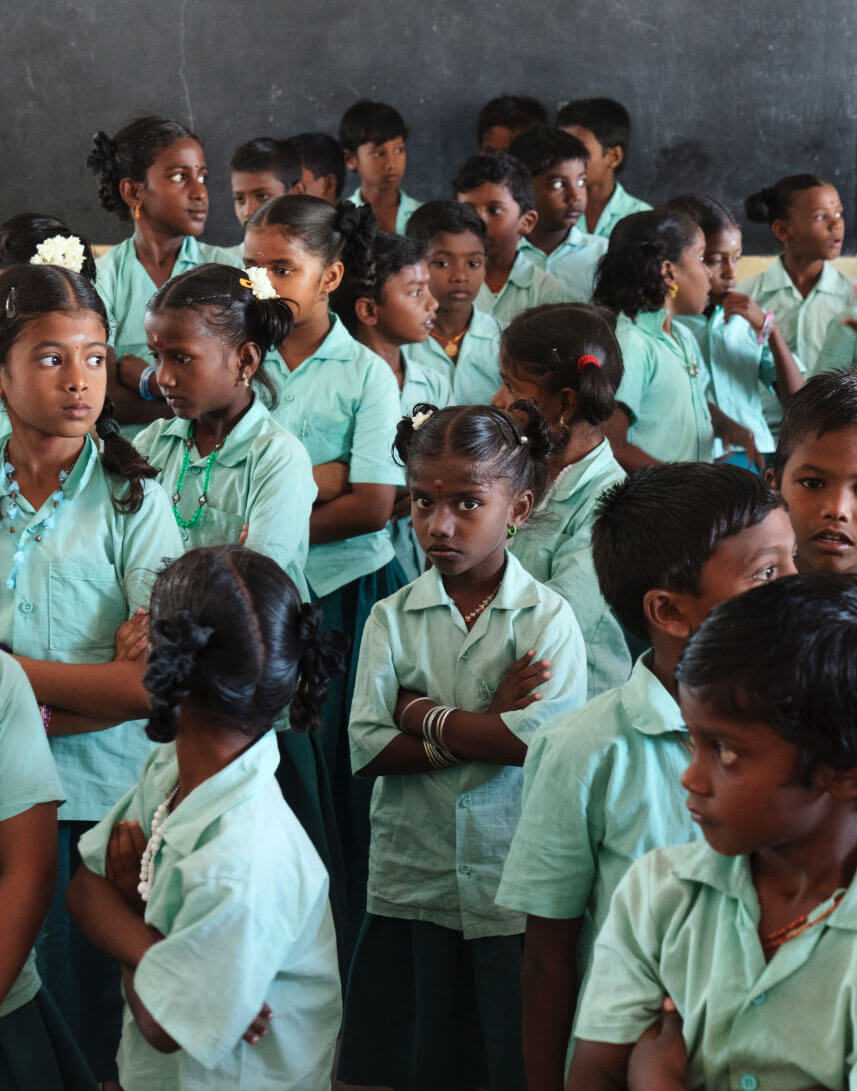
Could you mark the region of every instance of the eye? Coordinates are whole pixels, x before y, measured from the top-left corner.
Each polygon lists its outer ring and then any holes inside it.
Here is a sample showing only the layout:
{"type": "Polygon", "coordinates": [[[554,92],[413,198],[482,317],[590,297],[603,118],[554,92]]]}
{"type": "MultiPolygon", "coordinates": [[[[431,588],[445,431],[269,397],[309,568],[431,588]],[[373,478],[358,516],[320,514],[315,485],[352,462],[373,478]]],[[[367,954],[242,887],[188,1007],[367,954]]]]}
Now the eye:
{"type": "Polygon", "coordinates": [[[778,567],[776,564],[771,564],[759,570],[755,573],[753,578],[761,582],[769,582],[777,579],[778,567]]]}
{"type": "Polygon", "coordinates": [[[155,350],[149,349],[149,355],[155,366],[159,365],[161,361],[161,354],[155,350]]]}
{"type": "Polygon", "coordinates": [[[468,263],[469,267],[473,269],[480,269],[483,267],[484,263],[483,259],[479,258],[480,259],[470,259],[468,263]]]}
{"type": "Polygon", "coordinates": [[[40,357],[38,362],[48,367],[54,367],[59,366],[63,363],[61,357],[55,353],[51,353],[40,357]]]}
{"type": "Polygon", "coordinates": [[[716,754],[721,765],[727,767],[734,765],[738,761],[738,756],[736,752],[728,746],[717,739],[713,739],[711,745],[716,754]]]}
{"type": "Polygon", "coordinates": [[[444,259],[433,259],[430,264],[434,267],[440,269],[444,269],[449,266],[449,262],[444,259]]]}
{"type": "Polygon", "coordinates": [[[103,366],[106,358],[106,354],[101,352],[94,352],[86,358],[86,366],[92,370],[96,370],[103,366]]]}
{"type": "Polygon", "coordinates": [[[805,477],[797,480],[797,484],[803,488],[811,490],[819,489],[824,487],[825,482],[821,479],[817,477],[805,477]]]}
{"type": "Polygon", "coordinates": [[[479,501],[473,498],[463,498],[460,502],[460,506],[466,511],[473,511],[479,508],[481,505],[479,501]]]}
{"type": "Polygon", "coordinates": [[[179,182],[180,183],[186,180],[186,176],[185,172],[181,171],[176,171],[169,176],[169,179],[175,182],[179,182]]]}
{"type": "Polygon", "coordinates": [[[432,506],[431,501],[428,497],[422,496],[424,497],[412,497],[412,504],[421,510],[427,510],[432,506]]]}
{"type": "Polygon", "coordinates": [[[287,267],[283,266],[273,266],[271,270],[275,276],[281,277],[285,277],[289,274],[291,270],[287,267]]]}

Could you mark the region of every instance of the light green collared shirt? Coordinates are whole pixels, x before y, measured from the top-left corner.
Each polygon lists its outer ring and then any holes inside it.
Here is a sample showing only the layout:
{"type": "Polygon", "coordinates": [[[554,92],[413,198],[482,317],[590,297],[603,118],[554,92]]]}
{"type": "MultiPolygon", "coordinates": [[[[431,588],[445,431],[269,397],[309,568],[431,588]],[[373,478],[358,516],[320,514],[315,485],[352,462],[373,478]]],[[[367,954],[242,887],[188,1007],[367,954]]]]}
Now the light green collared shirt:
{"type": "MultiPolygon", "coordinates": [[[[32,541],[35,529],[53,510],[50,497],[36,513],[24,497],[19,500],[19,513],[14,522],[18,543],[30,542],[17,569],[15,588],[5,586],[17,547],[4,518],[5,533],[0,535],[0,638],[20,656],[66,663],[99,663],[113,660],[115,630],[139,607],[148,608],[152,583],[164,560],[177,557],[184,551],[166,494],[156,482],[146,481],[144,501],[138,513],[124,514],[115,509],[111,494],[125,495],[125,482],[104,471],[94,440],[87,436],[82,450],[63,488],[65,498],[53,513],[54,527],[43,532],[40,541],[32,541]]],[[[130,721],[99,732],[51,738],[50,742],[67,801],[59,812],[62,820],[98,820],[135,781],[152,744],[145,735],[143,721],[130,721]]],[[[4,473],[0,477],[0,512],[6,513],[11,502],[8,479],[4,473]]]]}
{"type": "Polygon", "coordinates": [[[625,479],[626,474],[613,457],[609,442],[605,438],[595,449],[578,462],[566,468],[552,485],[533,522],[525,525],[509,543],[509,548],[531,575],[563,596],[572,608],[581,629],[587,653],[587,693],[590,698],[626,681],[631,669],[631,658],[622,630],[600,593],[591,554],[591,530],[594,519],[593,510],[600,494],[608,487],[625,479]]]}
{"type": "MultiPolygon", "coordinates": [[[[271,412],[275,420],[305,445],[313,467],[335,459],[350,463],[350,482],[403,486],[403,470],[393,462],[392,445],[400,413],[400,390],[387,362],[351,337],[338,317],[333,316],[331,329],[319,349],[291,371],[275,348],[270,351],[265,361],[266,372],[277,390],[278,402],[271,412]]],[[[331,543],[310,545],[305,573],[310,586],[321,597],[348,583],[383,568],[395,555],[387,528],[331,543]]]]}
{"type": "Polygon", "coordinates": [[[695,340],[688,331],[675,322],[671,323],[672,337],[663,330],[666,310],[640,312],[634,321],[622,312],[617,316],[616,335],[623,353],[624,374],[614,399],[630,412],[631,422],[626,438],[650,455],[663,461],[710,461],[712,456],[713,428],[707,402],[708,374],[695,340]]]}
{"type": "MultiPolygon", "coordinates": [[[[407,195],[403,190],[399,188],[399,203],[396,217],[395,234],[404,235],[408,221],[413,213],[420,207],[422,203],[407,195]]],[[[362,195],[360,185],[347,199],[360,208],[365,202],[362,195]]]]}
{"type": "Polygon", "coordinates": [[[402,351],[406,359],[415,361],[421,365],[434,367],[442,373],[452,385],[454,403],[460,405],[489,404],[500,386],[499,365],[500,339],[502,328],[496,318],[474,307],[469,326],[459,345],[459,352],[453,361],[434,337],[430,337],[424,342],[404,346],[402,351]]]}
{"type": "MultiPolygon", "coordinates": [[[[165,820],[161,845],[155,857],[151,896],[145,906],[145,921],[166,937],[146,950],[135,971],[135,989],[149,1013],[182,1048],[174,1053],[160,1053],[144,1040],[126,1004],[118,1056],[119,1076],[125,1091],[196,1091],[205,1088],[242,1091],[318,1091],[328,1088],[341,1009],[335,938],[328,903],[328,876],[312,845],[285,801],[274,775],[280,757],[274,733],[269,731],[237,758],[193,790],[165,820]],[[265,1001],[274,1012],[267,1034],[253,1046],[241,1038],[265,1001]]],[[[113,825],[120,820],[139,821],[148,834],[155,811],[179,780],[174,742],[153,751],[135,788],[126,794],[99,825],[84,835],[79,846],[83,861],[95,874],[104,875],[106,850],[113,825]]]]}
{"type": "MultiPolygon", "coordinates": [[[[307,451],[295,437],[277,424],[258,396],[215,454],[208,490],[209,500],[199,521],[192,527],[179,529],[185,550],[205,545],[238,544],[244,524],[249,527],[246,546],[274,559],[295,583],[303,599],[309,599],[304,571],[309,547],[309,519],[317,492],[307,451]]],[[[160,473],[159,481],[170,498],[175,492],[187,450],[188,420],[176,419],[155,421],[135,437],[135,446],[160,473]]],[[[205,478],[206,457],[202,457],[193,444],[178,506],[181,517],[188,522],[196,513],[205,478]]]]}
{"type": "MultiPolygon", "coordinates": [[[[583,997],[575,1034],[580,1040],[631,1044],[658,1019],[665,994],[672,998],[683,1021],[682,1032],[688,1051],[688,1091],[766,1091],[796,1091],[818,1085],[833,1091],[857,1088],[857,991],[857,881],[852,881],[841,903],[828,917],[786,943],[766,963],[758,935],[760,912],[748,856],[720,856],[704,842],[654,850],[632,865],[616,892],[605,924],[596,942],[591,976],[583,997]]],[[[833,907],[833,895],[810,915],[814,919],[833,907]]]]}
{"type": "Polygon", "coordinates": [[[520,238],[519,249],[530,262],[549,273],[558,280],[564,289],[566,301],[587,303],[591,301],[598,264],[601,258],[606,252],[608,244],[606,239],[594,234],[588,234],[574,224],[562,243],[548,255],[525,237],[520,238]]]}
{"type": "Polygon", "coordinates": [[[519,249],[507,280],[496,295],[484,282],[474,301],[476,307],[486,313],[494,316],[503,328],[518,314],[527,309],[542,304],[568,302],[568,295],[560,281],[531,262],[519,249]]]}
{"type": "MultiPolygon", "coordinates": [[[[0,652],[0,824],[43,803],[62,801],[63,793],[33,692],[21,667],[8,654],[0,652]]],[[[0,1001],[0,1020],[32,1000],[38,992],[41,984],[36,967],[35,952],[31,950],[21,971],[5,996],[0,1001]]]]}
{"type": "Polygon", "coordinates": [[[847,319],[857,319],[857,306],[852,305],[833,318],[828,325],[825,337],[814,366],[811,372],[812,376],[825,372],[845,369],[854,365],[857,360],[857,331],[842,323],[847,319]]]}
{"type": "MultiPolygon", "coordinates": [[[[542,722],[582,705],[586,694],[585,652],[580,631],[568,604],[556,593],[536,582],[511,554],[497,595],[469,632],[435,568],[373,607],[362,640],[349,730],[353,771],[364,768],[399,734],[392,718],[399,688],[412,689],[442,703],[474,712],[484,712],[510,666],[530,649],[551,660],[552,679],[539,688],[543,700],[501,715],[508,729],[526,742],[542,722]]],[[[520,812],[522,768],[474,762],[439,771],[377,777],[372,797],[368,895],[368,912],[383,916],[426,921],[463,932],[465,939],[520,933],[525,925],[523,915],[500,908],[494,901],[502,867],[520,812]]]]}
{"type": "Polygon", "coordinates": [[[629,215],[638,212],[652,210],[652,205],[638,198],[631,196],[616,178],[614,185],[614,189],[598,220],[593,235],[608,238],[619,221],[629,215]]]}

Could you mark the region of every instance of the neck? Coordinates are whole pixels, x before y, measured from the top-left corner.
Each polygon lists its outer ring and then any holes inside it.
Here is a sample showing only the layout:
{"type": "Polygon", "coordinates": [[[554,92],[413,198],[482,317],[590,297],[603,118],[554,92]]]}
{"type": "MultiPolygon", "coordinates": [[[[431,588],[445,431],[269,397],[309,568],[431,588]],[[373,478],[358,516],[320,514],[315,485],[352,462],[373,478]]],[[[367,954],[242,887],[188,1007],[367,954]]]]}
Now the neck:
{"type": "Polygon", "coordinates": [[[580,461],[593,451],[603,440],[603,434],[600,426],[593,425],[585,421],[580,421],[571,423],[569,438],[563,449],[549,463],[549,477],[553,480],[561,470],[580,461]]]}
{"type": "Polygon", "coordinates": [[[456,575],[443,575],[442,580],[446,591],[456,602],[463,613],[467,613],[480,601],[497,587],[502,578],[506,563],[505,545],[500,550],[474,568],[456,575]]]}
{"type": "Polygon", "coordinates": [[[473,306],[469,303],[465,303],[456,308],[444,308],[438,307],[434,317],[434,330],[443,337],[448,338],[455,337],[467,328],[471,321],[473,313],[473,306]]]}
{"type": "Polygon", "coordinates": [[[403,387],[404,369],[400,348],[400,342],[392,340],[387,336],[376,326],[371,326],[360,325],[355,335],[355,339],[385,360],[395,375],[400,391],[403,387]]]}
{"type": "Polygon", "coordinates": [[[226,437],[252,405],[253,395],[251,389],[242,387],[240,396],[229,407],[204,414],[194,420],[194,441],[200,455],[205,456],[222,445],[226,437]]]}
{"type": "Polygon", "coordinates": [[[686,642],[668,636],[659,632],[650,632],[653,648],[653,655],[650,669],[658,680],[675,700],[679,699],[675,674],[679,660],[684,649],[686,642]]]}
{"type": "Polygon", "coordinates": [[[375,206],[390,208],[398,208],[400,198],[398,184],[392,186],[368,185],[361,181],[360,195],[365,203],[375,206]]]}
{"type": "Polygon", "coordinates": [[[554,230],[541,229],[538,223],[527,237],[529,242],[547,254],[553,253],[567,238],[571,229],[564,226],[554,230]]]}
{"type": "Polygon", "coordinates": [[[311,357],[319,348],[331,330],[332,324],[328,311],[327,301],[321,299],[303,321],[297,321],[285,341],[277,348],[290,370],[294,370],[305,360],[311,357]]]}
{"type": "Polygon", "coordinates": [[[592,183],[587,183],[587,200],[586,223],[589,231],[593,233],[603,211],[613,194],[615,187],[615,181],[612,171],[599,181],[592,183]]]}
{"type": "Polygon", "coordinates": [[[835,889],[849,885],[857,869],[857,812],[853,808],[853,801],[831,803],[830,797],[825,794],[818,802],[819,811],[827,810],[806,837],[783,846],[763,849],[752,854],[751,862],[755,884],[777,892],[784,899],[820,901],[829,897],[835,889]]]}
{"type": "Polygon", "coordinates": [[[23,489],[22,478],[37,485],[43,483],[51,489],[56,488],[56,481],[61,470],[70,470],[84,446],[85,438],[48,436],[25,427],[14,427],[8,442],[7,453],[8,461],[14,466],[16,478],[23,489]]]}
{"type": "Polygon", "coordinates": [[[672,336],[672,321],[675,316],[673,309],[673,304],[672,297],[668,294],[663,304],[663,308],[666,312],[666,316],[662,328],[668,335],[672,336]]]}
{"type": "Polygon", "coordinates": [[[822,275],[824,264],[824,259],[814,258],[802,258],[787,251],[782,258],[785,269],[798,291],[805,297],[810,293],[822,275]]]}
{"type": "Polygon", "coordinates": [[[210,715],[182,706],[177,715],[179,729],[176,738],[176,751],[179,769],[180,790],[176,801],[176,805],[189,795],[199,785],[219,772],[252,746],[257,740],[228,726],[214,726],[210,715]]]}
{"type": "Polygon", "coordinates": [[[486,282],[491,290],[495,292],[499,291],[507,281],[517,256],[517,244],[501,252],[490,256],[486,254],[486,282]]]}
{"type": "Polygon", "coordinates": [[[185,236],[176,236],[160,225],[141,220],[135,221],[134,238],[134,244],[137,255],[143,264],[151,264],[157,266],[167,266],[171,269],[181,248],[185,236]]]}

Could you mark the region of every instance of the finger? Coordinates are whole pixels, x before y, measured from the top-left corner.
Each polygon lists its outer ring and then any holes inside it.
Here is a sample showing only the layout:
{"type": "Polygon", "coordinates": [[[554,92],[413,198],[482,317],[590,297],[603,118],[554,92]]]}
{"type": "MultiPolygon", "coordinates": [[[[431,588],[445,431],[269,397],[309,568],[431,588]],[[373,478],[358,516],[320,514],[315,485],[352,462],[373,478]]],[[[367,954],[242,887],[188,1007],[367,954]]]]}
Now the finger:
{"type": "Polygon", "coordinates": [[[127,823],[127,829],[133,851],[136,857],[142,857],[146,847],[147,839],[139,823],[135,821],[127,823]]]}
{"type": "Polygon", "coordinates": [[[249,532],[249,524],[244,524],[242,528],[241,534],[239,538],[239,545],[244,546],[247,540],[249,532]]]}
{"type": "Polygon", "coordinates": [[[853,330],[857,331],[857,319],[851,318],[847,318],[842,321],[842,325],[843,325],[853,330]]]}
{"type": "Polygon", "coordinates": [[[670,996],[666,996],[663,1001],[662,1006],[662,1011],[667,1012],[678,1012],[674,1000],[670,996]]]}
{"type": "Polygon", "coordinates": [[[511,710],[521,710],[528,707],[533,703],[542,699],[540,694],[537,693],[522,697],[514,703],[511,710]]]}
{"type": "Polygon", "coordinates": [[[519,659],[513,664],[513,670],[518,669],[522,669],[531,663],[536,654],[535,648],[528,651],[519,659]]]}

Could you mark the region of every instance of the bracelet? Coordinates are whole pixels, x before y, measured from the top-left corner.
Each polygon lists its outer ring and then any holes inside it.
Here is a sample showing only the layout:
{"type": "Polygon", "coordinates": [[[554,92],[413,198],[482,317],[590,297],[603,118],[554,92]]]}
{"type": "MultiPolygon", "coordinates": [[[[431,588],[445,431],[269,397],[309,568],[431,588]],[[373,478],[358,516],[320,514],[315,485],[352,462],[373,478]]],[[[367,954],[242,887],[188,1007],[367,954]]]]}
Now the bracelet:
{"type": "Polygon", "coordinates": [[[406,713],[412,706],[420,701],[427,700],[431,700],[431,698],[424,696],[418,696],[407,703],[400,713],[399,720],[400,726],[404,726],[404,721],[406,713]]]}
{"type": "Polygon", "coordinates": [[[775,322],[775,317],[772,311],[765,314],[763,325],[756,338],[758,345],[763,346],[767,344],[772,332],[775,322]]]}
{"type": "Polygon", "coordinates": [[[149,385],[149,380],[156,370],[154,366],[149,365],[141,373],[139,381],[139,393],[141,398],[147,401],[152,401],[157,400],[156,396],[151,393],[149,385]]]}
{"type": "Polygon", "coordinates": [[[432,743],[428,740],[424,739],[423,744],[426,755],[431,765],[437,769],[443,769],[451,767],[462,763],[451,752],[432,743]]]}
{"type": "Polygon", "coordinates": [[[39,704],[39,710],[44,730],[47,734],[51,722],[53,709],[52,706],[45,704],[39,704]]]}
{"type": "Polygon", "coordinates": [[[461,760],[446,747],[443,740],[443,736],[446,720],[456,709],[450,706],[433,705],[424,716],[422,728],[424,749],[430,763],[435,768],[439,769],[448,768],[455,765],[462,764],[461,760]]]}

